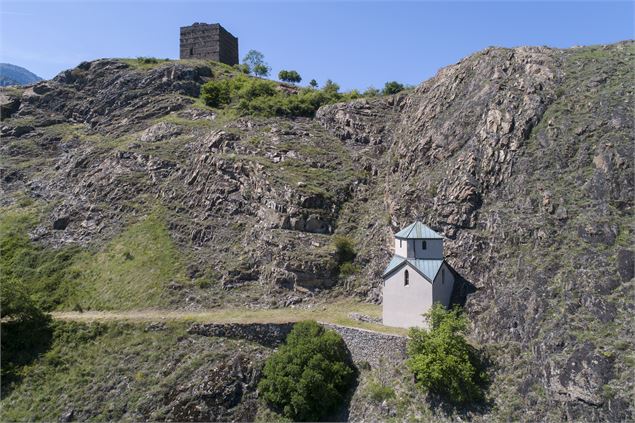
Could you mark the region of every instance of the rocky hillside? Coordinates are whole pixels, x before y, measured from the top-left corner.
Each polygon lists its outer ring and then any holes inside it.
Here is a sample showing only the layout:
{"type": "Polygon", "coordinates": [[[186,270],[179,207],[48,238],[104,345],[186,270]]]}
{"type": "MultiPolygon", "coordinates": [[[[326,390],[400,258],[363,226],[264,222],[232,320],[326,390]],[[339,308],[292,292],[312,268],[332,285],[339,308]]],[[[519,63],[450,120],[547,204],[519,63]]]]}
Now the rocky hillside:
{"type": "MultiPolygon", "coordinates": [[[[632,238],[633,175],[634,43],[626,42],[613,45],[564,50],[544,48],[486,49],[444,69],[413,90],[386,97],[371,98],[321,107],[314,119],[260,118],[206,108],[198,99],[201,84],[210,79],[232,77],[234,71],[219,64],[179,61],[140,66],[133,61],[103,60],[88,62],[32,87],[1,90],[0,197],[3,225],[23,229],[35,248],[66,253],[60,285],[50,306],[57,309],[205,308],[232,305],[267,308],[319,302],[343,295],[381,302],[381,271],[390,258],[392,233],[417,217],[446,236],[447,259],[465,281],[462,292],[473,327],[471,338],[489,352],[492,363],[491,405],[469,413],[472,418],[575,420],[628,420],[634,418],[633,390],[635,313],[632,238]],[[358,273],[339,274],[332,239],[337,234],[354,240],[358,273]]],[[[353,402],[351,417],[377,419],[353,402]]],[[[406,407],[404,418],[422,415],[406,407]]]]}

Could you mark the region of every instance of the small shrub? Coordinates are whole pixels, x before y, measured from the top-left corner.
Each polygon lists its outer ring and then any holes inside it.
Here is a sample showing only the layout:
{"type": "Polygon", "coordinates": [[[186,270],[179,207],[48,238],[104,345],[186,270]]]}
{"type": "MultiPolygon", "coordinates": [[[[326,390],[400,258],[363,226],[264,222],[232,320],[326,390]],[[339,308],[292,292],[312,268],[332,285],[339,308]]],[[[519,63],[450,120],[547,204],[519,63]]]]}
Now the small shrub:
{"type": "Polygon", "coordinates": [[[436,196],[438,192],[438,187],[436,184],[432,184],[428,186],[426,190],[427,195],[431,198],[436,197],[436,196]]]}
{"type": "Polygon", "coordinates": [[[325,83],[322,89],[325,93],[327,93],[331,95],[335,95],[339,93],[340,86],[331,80],[329,78],[325,83]]]}
{"type": "Polygon", "coordinates": [[[197,285],[198,283],[199,288],[204,289],[211,287],[211,285],[212,285],[210,280],[205,278],[201,278],[200,280],[199,278],[197,285]]]}
{"type": "Polygon", "coordinates": [[[468,344],[463,335],[467,327],[467,320],[458,307],[448,312],[441,304],[435,304],[431,310],[425,315],[431,329],[411,328],[409,335],[407,366],[414,372],[417,385],[424,390],[436,393],[455,404],[464,404],[484,400],[483,389],[487,382],[487,376],[484,371],[476,350],[468,344]]]}
{"type": "Polygon", "coordinates": [[[244,64],[235,64],[233,67],[240,72],[244,74],[249,74],[250,72],[249,66],[248,66],[244,64]]]}
{"type": "Polygon", "coordinates": [[[371,366],[369,362],[365,360],[359,361],[357,365],[360,370],[369,371],[371,368],[371,366]]]}
{"type": "Polygon", "coordinates": [[[137,62],[140,64],[154,64],[159,63],[159,60],[157,58],[151,57],[137,57],[137,62]]]}
{"type": "Polygon", "coordinates": [[[375,97],[380,95],[381,93],[381,91],[371,86],[366,89],[363,94],[364,97],[375,97]]]}
{"type": "Polygon", "coordinates": [[[395,392],[393,388],[388,386],[383,385],[376,381],[372,381],[368,386],[368,390],[369,396],[371,400],[377,403],[382,403],[383,401],[395,398],[395,392]]]}
{"type": "Polygon", "coordinates": [[[335,249],[335,258],[338,264],[342,264],[348,262],[352,262],[356,257],[356,253],[354,247],[353,241],[349,238],[344,236],[339,235],[334,237],[333,242],[335,249]]]}
{"type": "Polygon", "coordinates": [[[333,331],[328,331],[313,321],[306,321],[295,324],[285,343],[266,361],[263,371],[263,376],[258,387],[262,398],[276,411],[296,421],[317,421],[335,410],[341,405],[354,377],[354,371],[349,362],[346,346],[340,335],[333,331]]]}
{"type": "Polygon", "coordinates": [[[339,267],[339,272],[341,276],[346,277],[359,273],[361,270],[360,266],[357,264],[349,262],[343,262],[339,267]]]}
{"type": "Polygon", "coordinates": [[[389,81],[391,82],[386,82],[383,91],[382,91],[384,95],[392,95],[404,90],[404,85],[399,83],[396,81],[389,81]]]}

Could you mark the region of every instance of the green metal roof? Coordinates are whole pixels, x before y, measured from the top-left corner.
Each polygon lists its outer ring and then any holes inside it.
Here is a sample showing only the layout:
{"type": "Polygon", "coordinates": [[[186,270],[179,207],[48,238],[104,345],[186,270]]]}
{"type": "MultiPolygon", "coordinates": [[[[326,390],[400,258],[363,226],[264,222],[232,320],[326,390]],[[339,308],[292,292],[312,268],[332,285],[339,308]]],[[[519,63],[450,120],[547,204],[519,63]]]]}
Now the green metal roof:
{"type": "Polygon", "coordinates": [[[442,239],[444,237],[434,231],[426,225],[418,221],[417,221],[400,231],[395,235],[396,238],[407,239],[442,239]]]}
{"type": "Polygon", "coordinates": [[[386,268],[382,276],[385,277],[406,263],[410,265],[432,283],[444,261],[443,259],[407,259],[395,254],[386,268]]]}

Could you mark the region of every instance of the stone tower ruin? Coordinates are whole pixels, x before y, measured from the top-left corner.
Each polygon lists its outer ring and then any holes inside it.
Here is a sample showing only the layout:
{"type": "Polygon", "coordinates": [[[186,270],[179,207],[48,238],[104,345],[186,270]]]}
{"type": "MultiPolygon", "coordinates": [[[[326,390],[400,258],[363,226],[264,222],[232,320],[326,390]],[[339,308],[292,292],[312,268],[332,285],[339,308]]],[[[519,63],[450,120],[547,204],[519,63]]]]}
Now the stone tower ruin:
{"type": "Polygon", "coordinates": [[[193,25],[180,28],[180,59],[201,59],[217,61],[230,65],[234,65],[239,63],[238,54],[238,39],[226,30],[219,24],[194,23],[193,25]]]}

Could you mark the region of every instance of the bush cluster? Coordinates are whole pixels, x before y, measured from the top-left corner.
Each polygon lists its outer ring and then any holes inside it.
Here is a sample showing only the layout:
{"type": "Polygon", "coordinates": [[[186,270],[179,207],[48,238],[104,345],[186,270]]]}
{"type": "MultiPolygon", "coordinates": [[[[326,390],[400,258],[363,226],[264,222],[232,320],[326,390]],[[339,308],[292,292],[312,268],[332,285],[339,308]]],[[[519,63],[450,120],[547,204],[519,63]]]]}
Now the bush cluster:
{"type": "Polygon", "coordinates": [[[484,400],[484,389],[488,379],[477,351],[466,340],[463,335],[467,327],[467,320],[458,307],[448,312],[441,304],[435,304],[431,310],[425,315],[430,329],[411,328],[409,335],[408,352],[409,358],[406,365],[414,372],[417,385],[424,390],[436,393],[452,403],[457,404],[464,404],[484,400]]]}
{"type": "Polygon", "coordinates": [[[201,91],[201,98],[208,106],[218,108],[231,107],[243,114],[258,115],[270,117],[275,116],[293,116],[313,117],[318,108],[326,104],[355,99],[362,97],[358,92],[340,93],[339,86],[331,81],[327,81],[321,90],[310,88],[302,88],[292,91],[281,89],[275,82],[256,78],[251,78],[244,75],[240,75],[229,79],[212,80],[203,85],[201,91]]]}
{"type": "Polygon", "coordinates": [[[140,64],[154,64],[159,63],[159,59],[152,57],[137,57],[137,62],[140,64]]]}
{"type": "Polygon", "coordinates": [[[404,90],[405,88],[406,87],[402,84],[395,81],[389,81],[391,82],[386,82],[384,88],[381,92],[385,95],[390,95],[395,94],[404,90]]]}
{"type": "Polygon", "coordinates": [[[289,71],[287,70],[281,70],[278,75],[278,78],[282,81],[294,83],[299,83],[302,79],[298,72],[294,70],[289,71]]]}
{"type": "Polygon", "coordinates": [[[295,421],[316,421],[335,411],[342,403],[355,375],[348,356],[348,352],[343,340],[336,332],[325,329],[312,320],[295,324],[285,343],[266,361],[259,387],[260,395],[274,410],[295,421]]]}
{"type": "Polygon", "coordinates": [[[361,270],[359,265],[355,264],[354,261],[357,255],[355,250],[353,241],[347,237],[338,235],[333,238],[333,243],[335,247],[335,260],[337,263],[339,270],[339,274],[344,277],[350,276],[357,273],[361,270]]]}
{"type": "Polygon", "coordinates": [[[335,258],[339,265],[348,262],[352,262],[356,258],[356,254],[353,242],[350,238],[341,235],[337,235],[333,237],[333,243],[335,247],[335,258]]]}

